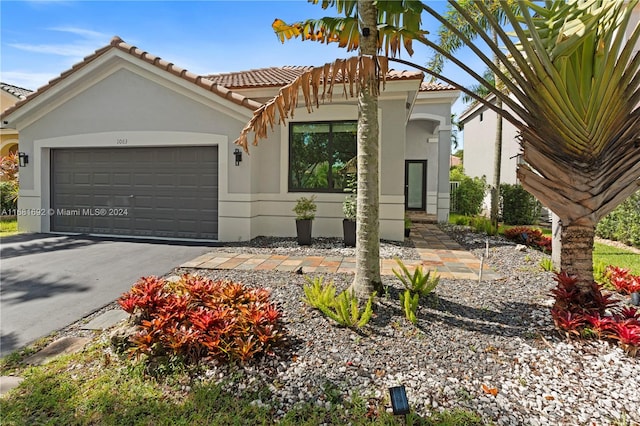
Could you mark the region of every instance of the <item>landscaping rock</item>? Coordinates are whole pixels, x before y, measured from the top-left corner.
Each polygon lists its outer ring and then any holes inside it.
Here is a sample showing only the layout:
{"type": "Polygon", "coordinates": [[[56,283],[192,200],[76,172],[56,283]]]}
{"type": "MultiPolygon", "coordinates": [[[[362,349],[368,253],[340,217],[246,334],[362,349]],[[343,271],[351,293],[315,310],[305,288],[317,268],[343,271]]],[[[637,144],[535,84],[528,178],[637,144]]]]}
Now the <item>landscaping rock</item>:
{"type": "MultiPolygon", "coordinates": [[[[243,365],[207,364],[198,380],[223,383],[227,391],[240,393],[245,389],[268,388],[273,395],[254,401],[254,405],[270,407],[277,420],[298,403],[311,403],[324,406],[350,400],[356,394],[365,400],[369,398],[388,405],[388,387],[405,384],[412,411],[425,416],[432,410],[462,408],[478,413],[487,424],[528,425],[623,424],[640,424],[640,397],[637,374],[640,368],[640,359],[627,356],[620,348],[605,342],[568,340],[555,329],[548,308],[553,302],[548,291],[555,286],[552,273],[542,271],[538,265],[546,255],[536,250],[516,251],[514,244],[498,237],[490,237],[488,265],[505,278],[486,281],[441,279],[433,295],[421,300],[415,327],[405,319],[397,298],[403,286],[394,276],[382,276],[387,292],[376,300],[372,321],[359,332],[341,328],[302,302],[305,276],[288,272],[227,270],[196,272],[217,279],[230,279],[252,287],[270,288],[272,299],[284,313],[283,318],[288,334],[289,348],[243,365]]],[[[478,257],[486,253],[486,237],[461,227],[445,228],[458,242],[478,257]]],[[[310,255],[318,247],[300,248],[285,239],[279,247],[276,239],[262,239],[263,248],[238,246],[237,250],[272,250],[280,254],[310,255]]],[[[333,280],[339,290],[347,288],[354,278],[349,274],[312,274],[306,276],[324,275],[326,282],[333,280]]],[[[387,253],[400,249],[402,258],[410,258],[413,247],[391,246],[387,253]]],[[[335,250],[336,256],[345,255],[339,239],[333,250],[325,240],[322,252],[335,250]]],[[[125,336],[133,330],[124,327],[111,335],[125,336]]],[[[169,275],[197,271],[187,268],[178,268],[169,275]]]]}

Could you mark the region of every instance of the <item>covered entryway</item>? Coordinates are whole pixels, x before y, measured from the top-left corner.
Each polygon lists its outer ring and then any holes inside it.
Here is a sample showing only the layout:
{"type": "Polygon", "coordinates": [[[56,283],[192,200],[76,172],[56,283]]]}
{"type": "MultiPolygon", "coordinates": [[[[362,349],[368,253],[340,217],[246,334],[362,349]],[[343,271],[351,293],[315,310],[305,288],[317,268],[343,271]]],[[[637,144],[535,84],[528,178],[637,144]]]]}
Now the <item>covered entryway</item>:
{"type": "Polygon", "coordinates": [[[196,239],[218,239],[218,148],[214,146],[187,147],[85,148],[54,149],[51,153],[51,207],[54,213],[51,217],[51,231],[145,237],[196,239]]]}

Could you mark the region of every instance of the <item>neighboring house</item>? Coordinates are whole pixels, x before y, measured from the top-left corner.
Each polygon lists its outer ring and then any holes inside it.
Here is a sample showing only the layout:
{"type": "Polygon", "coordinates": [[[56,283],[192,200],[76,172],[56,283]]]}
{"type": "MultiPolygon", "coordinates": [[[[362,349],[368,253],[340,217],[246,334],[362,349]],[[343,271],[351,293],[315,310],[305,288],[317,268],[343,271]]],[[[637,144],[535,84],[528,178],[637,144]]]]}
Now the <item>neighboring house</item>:
{"type": "MultiPolygon", "coordinates": [[[[459,122],[464,132],[464,172],[471,177],[479,177],[486,176],[488,184],[493,181],[494,171],[495,136],[497,114],[493,111],[479,103],[474,103],[460,115],[459,122]]],[[[517,165],[521,161],[520,148],[517,138],[517,131],[514,125],[503,119],[502,149],[500,183],[514,184],[519,183],[516,174],[517,165]]],[[[640,3],[633,9],[633,16],[626,34],[629,38],[640,17],[640,3]]],[[[490,199],[488,195],[485,203],[488,210],[490,203],[490,199]]],[[[515,116],[512,110],[505,106],[505,110],[515,116]]],[[[636,46],[634,52],[638,53],[640,42],[636,46]]],[[[488,98],[495,100],[494,95],[488,98]]]]}
{"type": "MultiPolygon", "coordinates": [[[[18,102],[25,99],[33,91],[1,82],[0,83],[0,112],[4,111],[18,102]]],[[[4,122],[0,122],[0,156],[4,156],[10,153],[14,153],[18,151],[18,133],[16,129],[5,128],[4,122]]]]}
{"type": "MultiPolygon", "coordinates": [[[[497,113],[480,103],[475,103],[465,110],[461,115],[459,119],[460,126],[464,131],[463,164],[465,174],[471,177],[486,177],[488,183],[493,182],[497,113]]],[[[520,148],[517,138],[517,130],[509,121],[503,120],[502,149],[500,183],[514,184],[518,182],[516,174],[517,165],[520,160],[520,148]]],[[[504,109],[514,114],[506,105],[504,109]]],[[[489,100],[495,100],[495,96],[490,96],[489,100]]]]}
{"type": "MultiPolygon", "coordinates": [[[[230,241],[248,240],[258,236],[295,236],[293,207],[297,198],[317,194],[318,210],[313,228],[314,236],[342,236],[342,213],[344,170],[355,154],[357,112],[356,99],[342,97],[340,85],[336,86],[333,102],[320,105],[310,115],[302,106],[286,126],[276,126],[268,138],[239,157],[233,143],[256,109],[307,68],[301,67],[269,68],[201,77],[115,38],[106,45],[3,114],[1,119],[20,132],[20,150],[31,156],[28,165],[20,170],[21,182],[19,208],[32,213],[19,216],[19,228],[34,232],[84,233],[125,236],[230,241]]],[[[379,100],[380,124],[380,227],[382,239],[402,240],[405,209],[423,210],[437,215],[439,221],[447,221],[449,204],[450,108],[460,93],[449,86],[424,84],[421,72],[391,71],[379,100]]]]}

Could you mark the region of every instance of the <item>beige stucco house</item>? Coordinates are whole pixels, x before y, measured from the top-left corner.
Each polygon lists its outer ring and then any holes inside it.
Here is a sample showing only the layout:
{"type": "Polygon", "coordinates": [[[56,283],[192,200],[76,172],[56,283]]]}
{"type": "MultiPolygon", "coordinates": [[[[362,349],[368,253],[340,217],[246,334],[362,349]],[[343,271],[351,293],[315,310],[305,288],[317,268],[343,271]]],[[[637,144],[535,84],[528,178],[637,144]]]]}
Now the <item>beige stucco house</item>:
{"type": "MultiPolygon", "coordinates": [[[[222,241],[248,240],[257,236],[295,236],[293,205],[300,196],[317,195],[318,210],[313,230],[314,236],[342,236],[343,165],[355,155],[356,102],[335,93],[331,104],[323,104],[310,114],[302,107],[287,125],[275,128],[268,138],[238,158],[234,142],[254,111],[307,68],[303,67],[277,67],[223,74],[199,76],[115,38],[109,43],[1,115],[7,126],[20,132],[20,150],[30,155],[29,164],[21,169],[19,228],[32,232],[76,233],[222,241]]],[[[425,84],[421,72],[391,71],[379,100],[380,140],[380,226],[382,239],[402,240],[405,209],[420,210],[435,214],[440,221],[447,220],[449,204],[450,109],[460,93],[449,86],[425,84]]]]}
{"type": "MultiPolygon", "coordinates": [[[[0,113],[13,106],[18,102],[24,100],[33,91],[6,83],[0,82],[0,113]]],[[[11,128],[7,128],[3,122],[0,122],[0,156],[4,156],[10,153],[14,153],[18,151],[18,130],[11,128]]]]}

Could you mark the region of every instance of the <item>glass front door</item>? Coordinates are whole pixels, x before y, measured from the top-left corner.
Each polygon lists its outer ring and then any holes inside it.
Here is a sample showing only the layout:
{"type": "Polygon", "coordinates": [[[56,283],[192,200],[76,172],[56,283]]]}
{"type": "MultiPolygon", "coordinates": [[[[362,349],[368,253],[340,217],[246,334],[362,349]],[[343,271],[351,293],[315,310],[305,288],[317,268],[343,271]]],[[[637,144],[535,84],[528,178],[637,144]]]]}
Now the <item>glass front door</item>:
{"type": "Polygon", "coordinates": [[[426,210],[426,180],[427,160],[405,160],[405,210],[426,210]]]}

